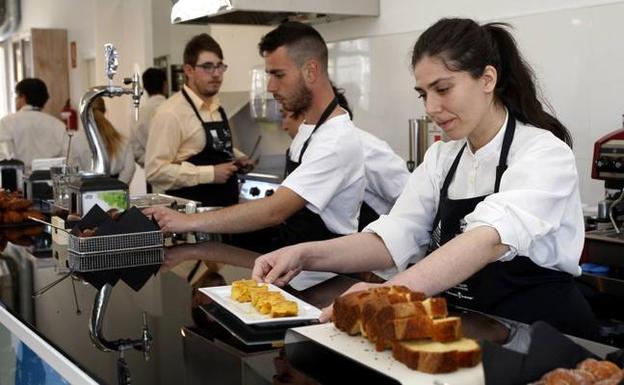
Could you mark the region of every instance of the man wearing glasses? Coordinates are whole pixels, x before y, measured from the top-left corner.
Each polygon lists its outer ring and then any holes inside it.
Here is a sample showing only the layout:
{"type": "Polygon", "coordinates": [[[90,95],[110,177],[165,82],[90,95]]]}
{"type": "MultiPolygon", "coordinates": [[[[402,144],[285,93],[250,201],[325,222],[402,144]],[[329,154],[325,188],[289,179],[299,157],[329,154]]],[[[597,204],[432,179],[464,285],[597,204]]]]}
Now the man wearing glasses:
{"type": "Polygon", "coordinates": [[[219,44],[211,37],[204,33],[192,38],[185,47],[183,69],[187,80],[182,90],[174,95],[158,107],[150,126],[145,155],[145,168],[147,180],[155,191],[198,201],[204,206],[228,206],[238,203],[238,184],[236,172],[240,169],[246,170],[254,166],[252,162],[239,151],[233,148],[231,132],[227,118],[217,95],[221,86],[227,66],[223,61],[223,54],[219,44]]]}

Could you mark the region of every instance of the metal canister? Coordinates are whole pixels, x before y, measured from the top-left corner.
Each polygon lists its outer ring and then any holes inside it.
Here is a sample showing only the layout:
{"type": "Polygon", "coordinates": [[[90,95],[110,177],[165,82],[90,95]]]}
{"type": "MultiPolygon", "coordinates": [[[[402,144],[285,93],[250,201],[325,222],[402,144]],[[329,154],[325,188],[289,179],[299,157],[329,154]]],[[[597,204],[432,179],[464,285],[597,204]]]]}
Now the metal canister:
{"type": "Polygon", "coordinates": [[[185,208],[185,213],[188,214],[193,214],[197,212],[197,206],[195,202],[194,201],[190,201],[186,203],[185,208]]]}
{"type": "MultiPolygon", "coordinates": [[[[197,211],[197,207],[195,202],[194,201],[190,201],[186,203],[185,208],[185,213],[188,214],[195,214],[197,211]]],[[[194,232],[188,232],[186,235],[186,239],[187,243],[197,243],[197,238],[194,232]]]]}
{"type": "Polygon", "coordinates": [[[598,203],[597,221],[609,221],[609,209],[612,202],[613,201],[607,200],[603,200],[599,202],[598,203]]]}

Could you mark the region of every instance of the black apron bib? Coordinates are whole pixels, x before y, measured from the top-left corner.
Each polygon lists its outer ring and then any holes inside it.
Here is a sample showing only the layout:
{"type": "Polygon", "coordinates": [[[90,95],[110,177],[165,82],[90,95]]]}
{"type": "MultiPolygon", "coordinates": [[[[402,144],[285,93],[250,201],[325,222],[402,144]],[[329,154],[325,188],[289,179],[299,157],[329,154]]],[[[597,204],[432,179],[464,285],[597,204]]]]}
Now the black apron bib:
{"type": "MultiPolygon", "coordinates": [[[[576,286],[572,275],[538,266],[529,257],[517,255],[511,261],[490,263],[464,282],[446,291],[445,296],[451,304],[530,324],[538,320],[546,321],[563,332],[581,336],[593,336],[596,329],[596,322],[590,307],[576,286]]],[[[465,144],[456,157],[441,187],[439,207],[434,221],[430,251],[444,244],[462,232],[463,218],[474,210],[478,203],[484,200],[487,195],[472,198],[452,200],[448,198],[448,188],[452,180],[466,145],[465,144]]],[[[494,193],[498,193],[502,176],[507,167],[507,157],[515,131],[515,118],[509,114],[498,166],[496,170],[496,177],[494,193]]]]}
{"type": "MultiPolygon", "coordinates": [[[[342,234],[335,234],[329,230],[319,215],[314,213],[306,207],[304,207],[290,217],[279,226],[279,238],[280,246],[286,246],[304,242],[326,240],[342,236],[342,234]]],[[[286,164],[285,177],[291,173],[300,165],[304,154],[315,131],[326,121],[329,116],[338,105],[338,101],[335,97],[324,111],[321,116],[310,135],[304,143],[300,153],[298,162],[291,160],[289,150],[286,155],[286,164]]]]}
{"type": "MultiPolygon", "coordinates": [[[[190,157],[186,161],[198,166],[213,165],[217,165],[231,161],[234,157],[231,133],[227,117],[222,107],[219,107],[219,112],[222,120],[219,122],[204,122],[195,106],[185,90],[182,90],[182,94],[191,106],[197,117],[202,124],[206,138],[206,144],[202,151],[190,157]]],[[[172,195],[201,202],[203,207],[216,206],[230,206],[238,203],[239,195],[238,177],[235,173],[223,184],[212,183],[208,184],[201,184],[168,191],[166,193],[172,195]]]]}
{"type": "Polygon", "coordinates": [[[369,224],[378,219],[380,215],[369,205],[365,202],[363,200],[360,210],[358,222],[358,232],[360,232],[369,224]]]}

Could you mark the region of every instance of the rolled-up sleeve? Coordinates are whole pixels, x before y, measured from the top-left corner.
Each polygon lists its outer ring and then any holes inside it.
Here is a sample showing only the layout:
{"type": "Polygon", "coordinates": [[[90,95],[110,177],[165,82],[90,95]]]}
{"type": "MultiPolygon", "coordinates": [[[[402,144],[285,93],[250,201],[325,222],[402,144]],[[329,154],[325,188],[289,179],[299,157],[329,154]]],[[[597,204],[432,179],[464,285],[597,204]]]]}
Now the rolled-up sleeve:
{"type": "Polygon", "coordinates": [[[473,212],[465,217],[467,225],[464,231],[469,231],[479,226],[490,226],[496,229],[503,244],[508,245],[512,251],[502,256],[501,261],[511,260],[515,255],[529,256],[539,265],[568,271],[574,274],[578,269],[578,260],[583,241],[582,216],[578,188],[578,178],[574,156],[570,148],[559,140],[539,140],[544,138],[538,137],[516,152],[516,156],[508,161],[509,166],[503,175],[499,192],[488,196],[478,204],[473,212]]]}
{"type": "Polygon", "coordinates": [[[383,241],[394,261],[396,267],[384,271],[375,273],[385,277],[406,269],[409,263],[413,263],[425,256],[430,240],[430,234],[437,208],[439,197],[439,174],[437,170],[439,145],[434,144],[426,154],[424,162],[410,175],[405,188],[388,215],[383,215],[376,221],[367,226],[363,231],[376,233],[383,241]]]}

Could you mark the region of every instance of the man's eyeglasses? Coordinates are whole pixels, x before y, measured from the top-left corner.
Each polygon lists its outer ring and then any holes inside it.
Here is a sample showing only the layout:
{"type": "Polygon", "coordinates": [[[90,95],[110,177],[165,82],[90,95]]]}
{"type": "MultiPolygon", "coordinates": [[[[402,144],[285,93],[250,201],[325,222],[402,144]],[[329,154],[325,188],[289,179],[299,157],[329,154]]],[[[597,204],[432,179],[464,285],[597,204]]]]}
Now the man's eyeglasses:
{"type": "Polygon", "coordinates": [[[227,69],[228,67],[229,66],[223,63],[218,63],[216,64],[212,62],[205,62],[200,64],[196,64],[195,67],[199,67],[202,68],[205,73],[210,74],[214,74],[216,70],[217,71],[221,73],[224,73],[227,69]]]}

